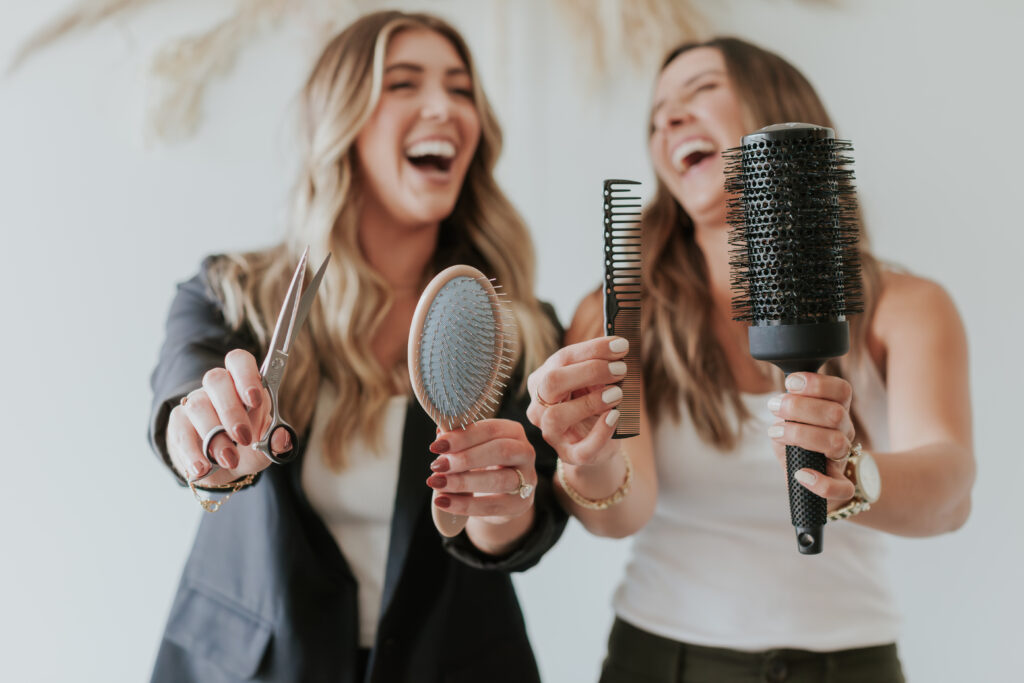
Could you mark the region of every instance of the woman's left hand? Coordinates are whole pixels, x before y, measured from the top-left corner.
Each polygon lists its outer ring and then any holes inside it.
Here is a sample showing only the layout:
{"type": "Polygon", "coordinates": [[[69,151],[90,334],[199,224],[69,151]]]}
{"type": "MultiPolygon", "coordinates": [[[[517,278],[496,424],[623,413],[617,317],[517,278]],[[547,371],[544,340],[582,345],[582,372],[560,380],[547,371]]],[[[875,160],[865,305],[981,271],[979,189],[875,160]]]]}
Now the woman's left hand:
{"type": "Polygon", "coordinates": [[[538,479],[535,467],[535,451],[526,436],[522,425],[516,421],[504,419],[489,419],[477,422],[465,428],[439,433],[430,450],[439,456],[429,465],[433,473],[427,480],[427,484],[438,492],[433,504],[451,513],[475,517],[493,524],[504,524],[528,511],[533,503],[533,495],[538,479]]]}
{"type": "Polygon", "coordinates": [[[801,469],[794,475],[798,482],[817,495],[835,503],[849,500],[855,493],[854,484],[844,474],[850,450],[855,438],[854,426],[849,412],[853,394],[851,385],[845,379],[816,373],[802,372],[789,375],[786,380],[787,393],[773,397],[769,402],[768,409],[781,420],[769,427],[768,433],[772,440],[775,455],[785,467],[786,460],[785,445],[792,445],[826,455],[826,475],[807,468],[801,469]]]}

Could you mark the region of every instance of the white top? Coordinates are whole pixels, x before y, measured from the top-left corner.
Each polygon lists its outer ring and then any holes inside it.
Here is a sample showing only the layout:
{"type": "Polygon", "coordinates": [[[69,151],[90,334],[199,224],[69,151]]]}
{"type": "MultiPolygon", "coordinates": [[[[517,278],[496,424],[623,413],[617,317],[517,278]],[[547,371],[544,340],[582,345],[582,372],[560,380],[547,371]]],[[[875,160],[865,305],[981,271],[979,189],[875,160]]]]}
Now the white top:
{"type": "Polygon", "coordinates": [[[322,437],[329,418],[329,407],[333,405],[335,390],[326,382],[322,382],[307,448],[303,460],[301,477],[303,490],[312,506],[330,531],[349,565],[358,585],[359,645],[366,648],[373,647],[380,615],[381,603],[401,453],[403,429],[408,399],[403,396],[393,397],[387,404],[380,451],[374,453],[360,436],[352,440],[347,451],[347,466],[338,474],[327,466],[322,453],[322,437]]]}
{"type": "MultiPolygon", "coordinates": [[[[884,534],[847,521],[826,524],[822,555],[799,555],[790,519],[785,470],[775,457],[765,430],[776,420],[766,406],[772,394],[746,395],[742,399],[754,417],[746,424],[735,451],[724,453],[705,443],[687,423],[689,417],[684,405],[682,424],[663,419],[654,434],[659,499],[652,519],[635,537],[630,561],[614,599],[615,612],[624,620],[653,634],[692,644],[748,651],[785,648],[825,651],[884,644],[896,641],[899,621],[883,565],[888,546],[884,534]]],[[[854,383],[857,404],[870,407],[862,412],[876,451],[888,448],[885,390],[877,371],[867,372],[867,382],[854,383]]]]}

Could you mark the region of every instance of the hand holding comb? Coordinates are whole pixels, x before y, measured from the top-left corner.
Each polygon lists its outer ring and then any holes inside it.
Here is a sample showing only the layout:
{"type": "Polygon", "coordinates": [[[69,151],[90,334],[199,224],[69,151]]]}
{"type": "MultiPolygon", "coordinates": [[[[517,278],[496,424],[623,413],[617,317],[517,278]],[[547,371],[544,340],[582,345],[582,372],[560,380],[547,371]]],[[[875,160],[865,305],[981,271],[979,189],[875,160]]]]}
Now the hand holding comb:
{"type": "MultiPolygon", "coordinates": [[[[727,151],[726,189],[736,197],[730,201],[731,244],[734,248],[731,261],[736,319],[752,323],[747,332],[752,357],[772,362],[785,372],[816,372],[827,359],[844,355],[850,347],[847,315],[862,312],[856,207],[848,152],[853,148],[848,141],[836,140],[833,129],[802,123],[770,125],[742,138],[741,147],[727,151]]],[[[828,502],[802,486],[792,475],[805,467],[825,473],[825,455],[787,444],[786,453],[791,515],[800,554],[821,553],[828,502]]]]}
{"type": "MultiPolygon", "coordinates": [[[[420,297],[411,324],[408,345],[408,364],[413,390],[423,409],[442,430],[450,431],[496,415],[511,371],[510,359],[514,348],[514,326],[506,305],[490,280],[478,270],[468,265],[455,265],[444,270],[432,279],[420,297]]],[[[444,536],[456,536],[465,526],[468,517],[443,511],[432,502],[431,508],[435,525],[444,536]]]]}

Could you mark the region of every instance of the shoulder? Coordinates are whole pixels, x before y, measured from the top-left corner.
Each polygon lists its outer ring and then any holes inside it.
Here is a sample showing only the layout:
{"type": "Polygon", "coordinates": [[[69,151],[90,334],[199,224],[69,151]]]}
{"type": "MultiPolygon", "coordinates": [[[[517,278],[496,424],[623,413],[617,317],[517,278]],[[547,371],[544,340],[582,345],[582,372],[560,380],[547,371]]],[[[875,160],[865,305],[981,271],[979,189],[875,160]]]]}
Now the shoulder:
{"type": "Polygon", "coordinates": [[[963,324],[952,297],[940,284],[932,280],[904,272],[885,270],[881,276],[881,285],[871,325],[871,335],[888,348],[906,341],[940,337],[953,340],[964,340],[963,324]]]}
{"type": "Polygon", "coordinates": [[[603,301],[601,288],[599,287],[587,294],[578,306],[566,335],[566,344],[572,344],[598,337],[603,335],[604,316],[603,301]]]}

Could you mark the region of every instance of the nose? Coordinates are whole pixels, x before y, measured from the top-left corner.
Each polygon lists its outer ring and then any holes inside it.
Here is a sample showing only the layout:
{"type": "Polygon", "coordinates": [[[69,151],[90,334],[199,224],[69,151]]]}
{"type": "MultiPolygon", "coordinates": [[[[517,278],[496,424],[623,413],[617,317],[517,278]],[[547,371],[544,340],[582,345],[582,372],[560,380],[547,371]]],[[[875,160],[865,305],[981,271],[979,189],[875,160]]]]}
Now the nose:
{"type": "Polygon", "coordinates": [[[655,119],[654,124],[656,130],[667,130],[675,128],[691,121],[692,119],[692,114],[684,102],[680,101],[674,101],[666,103],[658,113],[655,119]]]}
{"type": "Polygon", "coordinates": [[[434,87],[425,91],[421,109],[421,117],[427,120],[440,121],[446,121],[450,116],[453,103],[451,95],[443,88],[434,87]]]}

